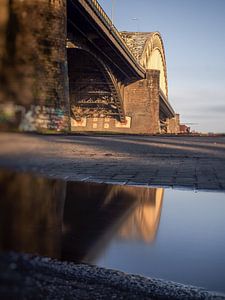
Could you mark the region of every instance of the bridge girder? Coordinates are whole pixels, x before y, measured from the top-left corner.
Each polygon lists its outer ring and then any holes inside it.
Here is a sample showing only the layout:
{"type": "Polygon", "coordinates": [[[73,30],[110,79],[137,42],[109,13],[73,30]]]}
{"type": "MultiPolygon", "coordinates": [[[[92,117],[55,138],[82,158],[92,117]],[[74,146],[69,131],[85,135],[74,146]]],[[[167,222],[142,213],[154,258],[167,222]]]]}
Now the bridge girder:
{"type": "Polygon", "coordinates": [[[98,57],[87,48],[83,46],[75,44],[71,41],[67,41],[69,69],[69,79],[70,91],[71,111],[75,120],[79,121],[84,117],[93,118],[113,117],[117,119],[121,122],[125,122],[125,115],[123,101],[117,80],[107,65],[98,57]]]}
{"type": "Polygon", "coordinates": [[[97,55],[100,55],[105,62],[122,81],[128,83],[145,78],[145,70],[135,58],[132,53],[124,42],[120,34],[97,2],[92,0],[67,0],[67,16],[68,20],[67,25],[68,37],[71,32],[78,37],[85,40],[97,55]]]}

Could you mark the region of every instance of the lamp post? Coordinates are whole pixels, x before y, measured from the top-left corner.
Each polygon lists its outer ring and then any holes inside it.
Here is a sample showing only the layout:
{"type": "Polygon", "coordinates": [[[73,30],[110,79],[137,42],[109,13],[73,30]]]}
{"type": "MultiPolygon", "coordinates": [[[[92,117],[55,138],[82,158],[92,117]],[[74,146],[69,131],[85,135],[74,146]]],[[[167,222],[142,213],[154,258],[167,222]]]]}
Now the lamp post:
{"type": "Polygon", "coordinates": [[[114,25],[114,12],[115,4],[115,0],[112,0],[111,14],[112,25],[113,23],[114,25]]]}
{"type": "Polygon", "coordinates": [[[137,32],[141,31],[140,30],[139,23],[139,19],[137,18],[132,18],[132,20],[137,22],[137,32]]]}

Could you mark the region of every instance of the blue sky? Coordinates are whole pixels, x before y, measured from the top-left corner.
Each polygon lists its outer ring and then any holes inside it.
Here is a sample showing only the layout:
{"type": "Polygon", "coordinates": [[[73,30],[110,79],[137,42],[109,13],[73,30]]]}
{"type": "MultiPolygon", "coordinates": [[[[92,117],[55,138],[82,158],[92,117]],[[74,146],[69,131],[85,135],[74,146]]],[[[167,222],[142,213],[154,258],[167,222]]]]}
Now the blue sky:
{"type": "Polygon", "coordinates": [[[182,123],[198,123],[195,125],[191,125],[192,129],[204,132],[225,132],[225,0],[113,0],[98,0],[108,15],[111,17],[112,4],[114,1],[114,23],[118,30],[135,31],[159,31],[163,38],[166,54],[169,88],[169,99],[176,112],[180,113],[182,123]],[[131,20],[136,17],[138,20],[131,20]]]}

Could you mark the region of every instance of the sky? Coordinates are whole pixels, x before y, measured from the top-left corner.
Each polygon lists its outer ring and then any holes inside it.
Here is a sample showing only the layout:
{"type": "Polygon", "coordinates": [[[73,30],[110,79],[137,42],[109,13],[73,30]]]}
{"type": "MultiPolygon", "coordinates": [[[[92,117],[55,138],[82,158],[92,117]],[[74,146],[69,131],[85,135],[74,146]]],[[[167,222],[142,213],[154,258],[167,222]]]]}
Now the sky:
{"type": "Polygon", "coordinates": [[[100,0],[98,1],[110,18],[112,15],[112,7],[114,7],[113,12],[113,18],[114,24],[119,31],[142,31],[146,32],[157,31],[161,33],[164,44],[166,56],[169,96],[169,101],[176,112],[180,113],[181,123],[191,124],[192,130],[203,132],[225,132],[225,0],[112,0],[100,0]]]}

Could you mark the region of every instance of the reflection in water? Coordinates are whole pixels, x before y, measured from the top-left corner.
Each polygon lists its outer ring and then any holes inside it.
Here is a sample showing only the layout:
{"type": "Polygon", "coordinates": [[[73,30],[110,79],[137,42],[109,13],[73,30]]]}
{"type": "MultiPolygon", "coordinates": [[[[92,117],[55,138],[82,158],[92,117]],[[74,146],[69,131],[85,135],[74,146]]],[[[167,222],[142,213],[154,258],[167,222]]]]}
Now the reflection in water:
{"type": "Polygon", "coordinates": [[[136,239],[148,242],[153,241],[156,235],[160,217],[163,195],[163,189],[155,189],[119,186],[66,182],[59,180],[53,180],[22,174],[1,171],[0,176],[0,247],[2,251],[8,250],[35,253],[65,260],[80,262],[94,262],[109,244],[110,240],[116,237],[123,239],[136,239]]]}
{"type": "Polygon", "coordinates": [[[66,185],[63,181],[57,180],[50,180],[32,176],[25,174],[21,174],[6,172],[0,172],[0,249],[5,251],[12,250],[23,252],[36,253],[53,257],[59,257],[61,249],[61,231],[62,215],[65,198],[66,185]]]}
{"type": "Polygon", "coordinates": [[[125,222],[121,228],[119,232],[122,238],[131,239],[142,240],[146,242],[150,242],[154,241],[157,231],[160,219],[164,189],[160,188],[152,189],[146,188],[138,189],[133,187],[128,189],[128,193],[131,193],[136,196],[138,200],[134,209],[129,217],[125,222]]]}
{"type": "Polygon", "coordinates": [[[155,189],[131,187],[93,184],[79,183],[81,184],[68,183],[67,188],[67,195],[64,209],[63,240],[62,255],[63,259],[90,262],[95,261],[113,238],[117,235],[123,238],[137,238],[146,241],[152,241],[156,234],[160,216],[162,201],[163,189],[155,189]]]}
{"type": "Polygon", "coordinates": [[[225,208],[225,198],[223,193],[213,193],[166,190],[165,194],[163,189],[77,183],[46,179],[29,175],[6,172],[0,172],[0,251],[12,250],[39,254],[70,261],[95,263],[101,266],[117,269],[127,272],[166,279],[205,287],[212,290],[225,291],[224,283],[225,273],[225,220],[224,216],[225,208]],[[157,230],[160,222],[160,231],[157,230]],[[152,244],[157,237],[157,242],[152,244]],[[164,195],[163,209],[162,204],[164,195]]]}

